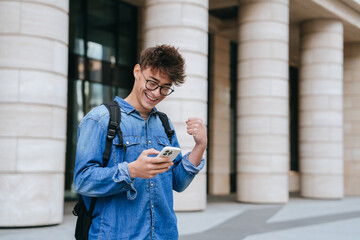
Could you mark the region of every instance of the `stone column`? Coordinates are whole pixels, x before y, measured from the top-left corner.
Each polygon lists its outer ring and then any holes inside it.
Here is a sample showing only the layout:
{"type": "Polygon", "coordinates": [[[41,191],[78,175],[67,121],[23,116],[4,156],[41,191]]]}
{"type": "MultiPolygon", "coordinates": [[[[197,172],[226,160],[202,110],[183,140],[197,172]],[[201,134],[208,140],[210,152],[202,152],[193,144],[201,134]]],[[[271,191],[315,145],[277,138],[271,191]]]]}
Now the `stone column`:
{"type": "Polygon", "coordinates": [[[302,23],[301,28],[301,47],[300,88],[299,92],[300,100],[300,118],[299,120],[300,150],[301,194],[304,197],[319,198],[341,198],[343,194],[343,84],[343,27],[341,22],[337,20],[325,19],[313,20],[302,23]]]}
{"type": "Polygon", "coordinates": [[[344,152],[344,164],[345,186],[345,195],[360,196],[360,122],[360,43],[355,43],[351,44],[345,44],[344,55],[344,152]]]}
{"type": "Polygon", "coordinates": [[[209,158],[208,162],[209,168],[208,172],[209,176],[209,194],[216,195],[230,194],[230,111],[230,40],[218,35],[212,35],[211,40],[210,68],[209,71],[211,79],[209,89],[209,103],[210,107],[209,114],[209,158]]]}
{"type": "Polygon", "coordinates": [[[288,201],[289,142],[288,60],[289,18],[289,0],[239,0],[239,43],[238,66],[238,115],[237,180],[237,199],[240,201],[258,203],[283,203],[288,201]]]}
{"type": "MultiPolygon", "coordinates": [[[[196,116],[202,118],[206,125],[207,115],[207,67],[208,45],[208,0],[199,0],[195,1],[179,0],[170,1],[156,0],[145,0],[144,23],[144,48],[162,44],[168,44],[178,47],[186,62],[186,72],[187,76],[186,83],[181,86],[175,88],[175,92],[159,105],[159,109],[167,113],[175,127],[177,134],[183,153],[191,151],[194,144],[193,138],[186,133],[186,120],[190,117],[196,116]]],[[[206,169],[203,169],[187,189],[179,195],[175,192],[175,210],[201,210],[206,208],[206,169]]]]}
{"type": "Polygon", "coordinates": [[[12,227],[45,225],[61,223],[63,218],[65,154],[66,134],[67,80],[68,42],[68,1],[45,1],[38,0],[26,1],[16,0],[12,1],[0,1],[0,184],[0,227],[12,227]]]}

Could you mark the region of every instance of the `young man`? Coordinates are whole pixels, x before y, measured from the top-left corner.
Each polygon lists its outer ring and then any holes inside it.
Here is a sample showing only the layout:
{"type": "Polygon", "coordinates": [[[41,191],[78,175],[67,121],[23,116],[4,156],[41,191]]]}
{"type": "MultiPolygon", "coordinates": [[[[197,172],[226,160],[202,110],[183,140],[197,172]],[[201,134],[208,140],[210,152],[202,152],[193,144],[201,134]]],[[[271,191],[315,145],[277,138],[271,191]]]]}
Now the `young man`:
{"type": "MultiPolygon", "coordinates": [[[[187,133],[193,136],[195,145],[192,151],[183,156],[181,154],[172,162],[166,162],[164,157],[155,157],[163,147],[170,146],[170,142],[166,134],[155,106],[173,92],[172,85],[181,85],[184,81],[184,60],[175,48],[167,45],[162,45],[144,50],[141,54],[139,63],[134,67],[133,74],[135,79],[132,91],[128,97],[124,99],[116,97],[115,101],[120,105],[121,115],[121,128],[126,149],[118,145],[119,141],[118,135],[114,138],[109,162],[107,166],[103,167],[102,158],[105,147],[106,137],[109,120],[109,113],[105,106],[96,107],[87,114],[79,125],[74,184],[77,191],[83,196],[85,203],[88,209],[93,196],[97,198],[93,214],[93,219],[89,234],[89,239],[161,239],[178,239],[177,220],[173,208],[173,190],[180,192],[186,189],[196,175],[204,166],[203,154],[207,144],[206,130],[201,119],[197,118],[191,118],[187,120],[187,133]]],[[[171,142],[171,146],[180,147],[175,133],[171,142]]]]}

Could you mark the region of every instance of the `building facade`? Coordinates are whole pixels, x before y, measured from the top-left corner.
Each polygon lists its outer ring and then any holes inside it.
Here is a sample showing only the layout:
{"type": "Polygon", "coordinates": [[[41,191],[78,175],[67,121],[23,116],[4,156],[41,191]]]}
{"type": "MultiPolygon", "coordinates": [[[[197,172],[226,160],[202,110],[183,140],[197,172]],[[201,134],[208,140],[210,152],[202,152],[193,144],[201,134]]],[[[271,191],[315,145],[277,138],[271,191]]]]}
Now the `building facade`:
{"type": "Polygon", "coordinates": [[[324,0],[142,0],[75,0],[65,1],[43,0],[0,0],[0,183],[0,227],[34,226],[56,224],[62,221],[64,199],[75,199],[77,195],[72,186],[72,179],[75,157],[77,125],[84,115],[92,108],[117,96],[126,97],[133,84],[132,69],[141,50],[147,47],[165,43],[178,47],[186,62],[187,81],[158,107],[172,118],[183,152],[190,151],[194,141],[186,133],[186,118],[193,116],[202,117],[206,123],[209,135],[209,143],[206,155],[207,165],[185,192],[175,195],[175,209],[179,211],[206,210],[206,194],[225,195],[234,192],[239,202],[262,203],[287,203],[291,192],[299,192],[302,197],[333,199],[340,199],[346,196],[360,196],[360,0],[324,0]]]}

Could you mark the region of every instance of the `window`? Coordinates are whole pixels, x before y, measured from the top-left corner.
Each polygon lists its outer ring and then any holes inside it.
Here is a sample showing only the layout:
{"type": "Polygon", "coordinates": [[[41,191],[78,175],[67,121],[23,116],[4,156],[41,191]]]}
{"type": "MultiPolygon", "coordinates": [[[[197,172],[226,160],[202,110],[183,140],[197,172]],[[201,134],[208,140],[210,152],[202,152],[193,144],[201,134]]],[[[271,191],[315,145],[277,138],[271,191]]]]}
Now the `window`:
{"type": "Polygon", "coordinates": [[[289,100],[290,110],[290,163],[290,170],[295,171],[299,171],[299,114],[299,101],[298,103],[299,95],[299,91],[298,68],[290,66],[289,69],[289,90],[290,96],[289,100]]]}
{"type": "Polygon", "coordinates": [[[76,198],[77,194],[73,188],[73,173],[75,162],[75,157],[77,137],[77,128],[79,123],[86,113],[94,107],[106,102],[114,100],[114,96],[125,97],[130,93],[133,83],[132,69],[136,63],[137,49],[137,7],[115,0],[71,0],[70,5],[69,54],[68,77],[69,75],[68,88],[67,142],[65,188],[66,198],[71,199],[76,198]]]}
{"type": "Polygon", "coordinates": [[[237,131],[237,60],[237,56],[238,58],[237,51],[237,43],[231,42],[230,49],[230,75],[231,87],[230,94],[231,98],[230,101],[231,117],[230,115],[231,120],[230,131],[231,134],[230,139],[231,137],[230,144],[231,142],[230,151],[230,189],[231,193],[236,192],[237,188],[237,131]]]}

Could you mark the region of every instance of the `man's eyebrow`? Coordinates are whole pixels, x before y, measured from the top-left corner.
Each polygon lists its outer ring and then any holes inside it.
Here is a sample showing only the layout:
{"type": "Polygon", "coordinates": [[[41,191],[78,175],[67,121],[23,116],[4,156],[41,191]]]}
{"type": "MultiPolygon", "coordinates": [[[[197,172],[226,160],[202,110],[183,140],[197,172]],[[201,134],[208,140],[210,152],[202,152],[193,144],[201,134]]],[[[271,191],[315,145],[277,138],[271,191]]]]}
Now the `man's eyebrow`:
{"type": "MultiPolygon", "coordinates": [[[[152,76],[150,76],[151,80],[153,80],[158,83],[161,81],[156,78],[152,76]]],[[[168,83],[167,83],[162,86],[172,86],[172,84],[168,83]]]]}

